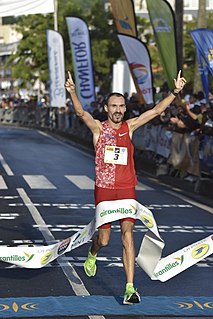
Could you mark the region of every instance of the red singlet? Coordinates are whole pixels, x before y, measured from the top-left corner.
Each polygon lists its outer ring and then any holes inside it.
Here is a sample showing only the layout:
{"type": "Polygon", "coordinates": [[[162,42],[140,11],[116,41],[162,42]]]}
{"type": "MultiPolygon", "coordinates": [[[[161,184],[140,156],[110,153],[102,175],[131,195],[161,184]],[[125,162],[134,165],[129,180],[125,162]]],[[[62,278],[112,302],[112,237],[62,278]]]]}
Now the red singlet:
{"type": "Polygon", "coordinates": [[[95,161],[96,167],[96,177],[95,182],[96,186],[103,188],[116,189],[122,189],[133,188],[137,183],[137,181],[134,164],[134,148],[131,140],[129,134],[129,130],[127,122],[122,122],[120,129],[115,129],[111,128],[108,121],[102,122],[102,129],[98,141],[96,145],[96,157],[95,161]],[[106,145],[109,150],[112,145],[112,154],[114,154],[114,163],[110,163],[106,162],[106,145]],[[124,153],[127,152],[127,160],[126,164],[118,164],[115,159],[122,158],[122,153],[124,153]]]}
{"type": "MultiPolygon", "coordinates": [[[[102,122],[102,128],[96,147],[96,161],[95,159],[96,167],[95,192],[95,202],[96,206],[100,201],[127,199],[136,199],[135,186],[137,184],[137,180],[135,171],[133,153],[134,155],[134,150],[132,142],[130,138],[128,125],[126,122],[122,122],[121,127],[118,129],[111,128],[108,121],[102,122]],[[121,156],[125,153],[126,157],[126,161],[124,160],[125,156],[121,156]],[[109,155],[107,158],[106,154],[107,150],[109,155]],[[108,163],[111,159],[114,163],[108,163]]],[[[111,223],[106,223],[99,228],[111,228],[111,223]]],[[[127,218],[120,221],[128,220],[134,223],[136,221],[132,218],[127,218]]]]}

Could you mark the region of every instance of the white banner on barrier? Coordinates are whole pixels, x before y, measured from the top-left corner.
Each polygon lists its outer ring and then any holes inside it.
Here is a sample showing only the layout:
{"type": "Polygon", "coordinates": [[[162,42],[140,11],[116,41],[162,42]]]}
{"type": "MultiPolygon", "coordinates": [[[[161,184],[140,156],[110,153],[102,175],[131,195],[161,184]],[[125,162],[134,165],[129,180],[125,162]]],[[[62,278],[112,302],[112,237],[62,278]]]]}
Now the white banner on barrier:
{"type": "Polygon", "coordinates": [[[96,217],[83,229],[79,231],[72,236],[58,243],[48,246],[22,247],[24,246],[16,247],[0,246],[0,260],[6,262],[27,268],[41,268],[61,255],[74,249],[84,244],[90,240],[98,227],[105,223],[121,219],[125,217],[129,217],[140,220],[148,229],[142,241],[140,249],[136,260],[139,266],[154,280],[166,281],[205,258],[213,253],[213,234],[199,241],[177,251],[164,258],[161,258],[163,249],[165,244],[158,231],[157,225],[153,215],[149,209],[132,199],[124,199],[126,200],[109,201],[101,202],[96,208],[96,217]]]}
{"type": "Polygon", "coordinates": [[[1,0],[0,3],[0,16],[3,17],[12,16],[16,16],[32,14],[40,14],[53,13],[54,11],[54,0],[35,0],[37,1],[31,0],[14,0],[10,1],[6,0],[1,0]]]}
{"type": "Polygon", "coordinates": [[[173,132],[172,132],[168,130],[164,127],[163,126],[159,126],[158,137],[156,153],[166,158],[170,155],[170,146],[172,138],[173,132]]]}

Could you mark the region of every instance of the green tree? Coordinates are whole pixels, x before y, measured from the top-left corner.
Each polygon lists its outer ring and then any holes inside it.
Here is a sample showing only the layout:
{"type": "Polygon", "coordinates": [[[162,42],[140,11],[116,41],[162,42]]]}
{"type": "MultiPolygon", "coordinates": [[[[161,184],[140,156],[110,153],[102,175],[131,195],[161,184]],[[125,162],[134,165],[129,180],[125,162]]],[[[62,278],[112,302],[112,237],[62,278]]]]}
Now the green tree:
{"type": "Polygon", "coordinates": [[[15,78],[19,78],[22,82],[21,87],[28,87],[29,84],[33,84],[37,78],[45,82],[47,81],[48,69],[47,61],[46,30],[53,27],[53,22],[52,15],[48,13],[45,17],[41,15],[30,15],[21,17],[18,21],[16,29],[23,35],[23,37],[19,44],[17,52],[11,56],[7,62],[7,65],[10,65],[12,69],[12,76],[15,78]]]}
{"type": "MultiPolygon", "coordinates": [[[[73,70],[70,45],[66,21],[66,17],[76,16],[82,18],[87,24],[89,28],[91,42],[93,63],[94,67],[95,84],[99,86],[103,94],[110,90],[111,84],[112,66],[119,58],[124,59],[124,54],[117,36],[117,32],[111,12],[104,9],[104,1],[96,0],[74,0],[70,1],[64,0],[58,0],[58,30],[64,39],[65,65],[67,70],[73,70]]],[[[17,79],[18,78],[22,80],[22,87],[26,87],[33,84],[37,78],[41,79],[46,85],[49,80],[46,32],[47,29],[54,29],[54,23],[53,14],[41,15],[36,15],[22,16],[13,20],[17,25],[17,30],[23,34],[23,38],[20,42],[17,52],[11,56],[7,63],[12,67],[12,76],[17,79]]],[[[164,81],[162,67],[157,48],[153,39],[153,35],[149,20],[137,16],[138,37],[147,45],[151,58],[154,82],[154,86],[161,86],[164,81]]],[[[195,53],[195,46],[189,31],[193,29],[197,28],[197,20],[196,19],[184,25],[184,46],[183,56],[184,74],[190,83],[193,88],[194,71],[196,58],[195,53]]],[[[213,29],[213,12],[207,16],[207,27],[213,29]]],[[[212,77],[210,77],[210,83],[212,83],[212,77]]]]}
{"type": "MultiPolygon", "coordinates": [[[[109,90],[111,79],[110,75],[112,72],[112,64],[122,55],[122,51],[116,33],[114,25],[110,23],[112,19],[111,13],[105,11],[103,3],[98,0],[94,1],[90,0],[72,0],[74,1],[58,0],[58,32],[62,35],[64,42],[66,70],[73,70],[69,38],[66,21],[66,17],[76,16],[82,18],[88,25],[90,32],[94,68],[96,84],[103,88],[104,91],[109,90]]],[[[6,64],[12,66],[12,77],[21,79],[22,83],[21,86],[25,87],[29,84],[33,84],[38,77],[46,84],[49,80],[46,33],[46,29],[54,29],[54,20],[52,14],[43,15],[37,14],[38,15],[21,16],[17,21],[17,29],[23,36],[16,53],[12,55],[6,64]]]]}

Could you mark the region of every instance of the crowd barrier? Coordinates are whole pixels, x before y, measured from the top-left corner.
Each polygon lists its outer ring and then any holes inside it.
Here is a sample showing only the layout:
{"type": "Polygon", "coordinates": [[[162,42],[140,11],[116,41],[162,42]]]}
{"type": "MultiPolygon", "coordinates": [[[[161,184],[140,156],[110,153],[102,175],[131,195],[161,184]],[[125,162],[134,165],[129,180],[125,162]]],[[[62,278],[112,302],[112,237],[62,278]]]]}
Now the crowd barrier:
{"type": "MultiPolygon", "coordinates": [[[[196,136],[195,132],[190,133],[180,133],[169,131],[164,125],[153,125],[149,123],[136,130],[133,136],[133,144],[135,145],[136,155],[142,153],[149,157],[149,160],[155,161],[159,161],[159,167],[165,167],[164,174],[167,174],[169,167],[172,167],[180,172],[186,172],[198,177],[205,173],[211,180],[213,176],[213,136],[201,134],[196,136]]],[[[25,107],[19,106],[14,108],[0,109],[0,122],[3,124],[24,126],[40,128],[67,134],[78,139],[85,143],[92,145],[92,135],[90,131],[84,124],[81,119],[77,117],[74,113],[68,113],[65,108],[35,107],[25,107]]],[[[163,172],[159,168],[158,173],[163,172]]]]}

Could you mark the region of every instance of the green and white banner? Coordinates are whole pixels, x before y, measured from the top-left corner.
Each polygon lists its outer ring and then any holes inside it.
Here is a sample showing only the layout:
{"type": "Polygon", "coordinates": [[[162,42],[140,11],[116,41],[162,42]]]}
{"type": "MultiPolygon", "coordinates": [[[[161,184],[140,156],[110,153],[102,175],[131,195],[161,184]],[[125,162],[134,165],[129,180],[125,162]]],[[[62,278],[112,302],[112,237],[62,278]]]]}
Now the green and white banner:
{"type": "Polygon", "coordinates": [[[170,89],[174,88],[174,83],[173,79],[177,77],[177,56],[176,43],[175,22],[174,13],[169,3],[165,0],[146,0],[147,4],[147,7],[150,19],[154,32],[156,43],[158,48],[166,79],[170,89]]]}
{"type": "Polygon", "coordinates": [[[53,245],[28,247],[28,246],[11,247],[5,246],[0,246],[0,260],[26,268],[40,268],[46,265],[58,257],[86,243],[91,239],[98,227],[105,223],[111,222],[128,217],[140,220],[148,229],[142,240],[141,246],[136,260],[139,266],[149,275],[152,280],[159,280],[164,282],[185,270],[213,253],[213,234],[201,240],[179,250],[171,254],[164,258],[161,258],[165,244],[159,233],[157,225],[153,215],[149,209],[132,199],[126,199],[122,200],[101,202],[96,209],[96,215],[90,223],[83,229],[66,239],[53,245]]]}

